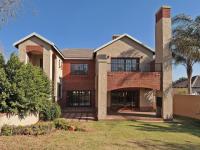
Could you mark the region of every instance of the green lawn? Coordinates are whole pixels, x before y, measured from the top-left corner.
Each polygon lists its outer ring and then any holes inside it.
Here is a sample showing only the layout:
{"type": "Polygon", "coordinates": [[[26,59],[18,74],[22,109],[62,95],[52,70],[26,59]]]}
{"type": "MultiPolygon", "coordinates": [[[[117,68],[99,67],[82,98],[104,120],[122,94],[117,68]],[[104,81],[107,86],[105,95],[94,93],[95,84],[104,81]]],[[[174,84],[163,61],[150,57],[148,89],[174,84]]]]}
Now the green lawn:
{"type": "Polygon", "coordinates": [[[177,149],[184,150],[195,150],[200,149],[200,122],[188,119],[179,118],[177,123],[148,123],[136,121],[110,121],[88,122],[81,122],[82,126],[83,126],[89,131],[85,132],[78,132],[60,131],[56,131],[48,135],[40,136],[37,137],[33,136],[13,136],[8,137],[4,136],[0,137],[0,149],[12,149],[10,150],[19,149],[56,149],[91,150],[104,150],[131,149],[144,150],[142,149],[153,150],[159,149],[164,150],[173,150],[177,149]]]}

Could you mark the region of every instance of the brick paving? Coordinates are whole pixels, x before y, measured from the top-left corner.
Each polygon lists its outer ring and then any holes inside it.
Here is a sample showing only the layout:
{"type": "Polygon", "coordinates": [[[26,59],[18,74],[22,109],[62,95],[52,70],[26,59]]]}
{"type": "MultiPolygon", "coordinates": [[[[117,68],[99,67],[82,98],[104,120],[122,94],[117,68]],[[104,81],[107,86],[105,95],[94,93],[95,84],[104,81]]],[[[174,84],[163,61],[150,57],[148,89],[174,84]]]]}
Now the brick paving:
{"type": "MultiPolygon", "coordinates": [[[[157,118],[155,112],[145,112],[125,110],[126,111],[111,112],[110,111],[105,119],[106,120],[137,120],[155,122],[159,122],[163,121],[162,118],[157,118]]],[[[90,121],[95,121],[97,120],[97,116],[95,110],[88,108],[65,108],[62,113],[62,117],[65,118],[70,121],[90,121]]]]}

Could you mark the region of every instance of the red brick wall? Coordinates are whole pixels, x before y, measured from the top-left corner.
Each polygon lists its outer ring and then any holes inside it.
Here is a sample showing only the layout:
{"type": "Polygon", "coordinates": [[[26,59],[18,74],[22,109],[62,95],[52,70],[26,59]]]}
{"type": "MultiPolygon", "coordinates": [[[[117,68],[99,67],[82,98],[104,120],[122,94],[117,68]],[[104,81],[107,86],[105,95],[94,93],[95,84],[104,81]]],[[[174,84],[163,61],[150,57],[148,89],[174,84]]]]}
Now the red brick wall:
{"type": "Polygon", "coordinates": [[[139,88],[146,88],[159,90],[160,88],[160,73],[158,72],[108,72],[108,83],[107,81],[108,91],[109,91],[122,88],[134,88],[132,87],[139,88]]]}
{"type": "Polygon", "coordinates": [[[92,102],[92,106],[94,106],[95,98],[94,93],[95,95],[95,64],[94,60],[64,60],[63,63],[63,90],[62,88],[63,93],[63,97],[61,102],[61,106],[66,107],[67,103],[67,91],[74,90],[91,90],[92,92],[92,99],[91,97],[92,102]],[[88,75],[71,75],[70,70],[71,70],[70,65],[71,63],[84,64],[88,64],[88,75]]]}
{"type": "Polygon", "coordinates": [[[172,9],[168,8],[161,8],[156,14],[156,22],[157,22],[162,18],[170,18],[170,10],[172,9]]]}
{"type": "Polygon", "coordinates": [[[32,45],[27,45],[26,48],[27,53],[28,52],[32,52],[33,50],[33,52],[42,53],[43,51],[43,47],[42,46],[32,45]]]}
{"type": "Polygon", "coordinates": [[[200,120],[200,96],[198,95],[174,95],[173,100],[173,109],[174,115],[178,115],[188,117],[195,118],[200,120]]]}

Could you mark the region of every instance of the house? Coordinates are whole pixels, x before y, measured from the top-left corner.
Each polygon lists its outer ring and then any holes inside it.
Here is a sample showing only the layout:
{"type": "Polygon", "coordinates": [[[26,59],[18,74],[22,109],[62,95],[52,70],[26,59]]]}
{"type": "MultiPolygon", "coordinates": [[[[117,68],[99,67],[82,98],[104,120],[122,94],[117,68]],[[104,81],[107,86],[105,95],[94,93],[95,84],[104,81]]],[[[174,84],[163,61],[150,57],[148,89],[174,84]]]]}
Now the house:
{"type": "Polygon", "coordinates": [[[42,68],[52,82],[54,94],[54,99],[61,105],[62,109],[67,109],[73,107],[79,108],[82,107],[89,107],[95,109],[97,114],[98,119],[105,119],[110,110],[115,110],[121,107],[134,108],[140,111],[150,111],[155,109],[165,120],[172,119],[172,97],[171,92],[172,88],[172,76],[171,53],[168,47],[168,43],[171,37],[171,28],[170,7],[166,6],[162,6],[156,14],[156,31],[155,36],[156,46],[155,51],[134,38],[128,34],[118,35],[114,35],[111,40],[98,48],[90,49],[78,48],[72,49],[70,48],[61,50],[52,42],[37,33],[33,33],[25,37],[14,43],[14,45],[19,51],[19,58],[22,62],[27,63],[29,62],[42,68]]]}
{"type": "MultiPolygon", "coordinates": [[[[187,78],[182,78],[184,79],[178,80],[177,81],[173,83],[173,93],[176,94],[187,94],[188,92],[188,82],[187,78]]],[[[191,81],[192,93],[196,95],[200,95],[200,77],[198,74],[197,76],[193,76],[191,81]]]]}

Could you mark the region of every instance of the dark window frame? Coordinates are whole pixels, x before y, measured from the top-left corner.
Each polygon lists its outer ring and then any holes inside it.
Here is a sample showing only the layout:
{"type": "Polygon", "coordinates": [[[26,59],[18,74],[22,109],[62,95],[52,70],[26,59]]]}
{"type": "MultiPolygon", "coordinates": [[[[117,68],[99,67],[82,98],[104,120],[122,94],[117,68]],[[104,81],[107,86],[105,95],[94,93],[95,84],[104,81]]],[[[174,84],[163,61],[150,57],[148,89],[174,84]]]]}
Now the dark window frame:
{"type": "Polygon", "coordinates": [[[71,63],[70,66],[70,74],[73,75],[88,75],[89,69],[89,65],[86,63],[71,63]],[[72,68],[76,66],[74,65],[80,65],[82,69],[81,69],[78,67],[80,70],[76,69],[78,70],[76,70],[72,68]],[[85,72],[84,70],[85,66],[87,68],[85,72]]]}
{"type": "Polygon", "coordinates": [[[91,102],[92,96],[92,91],[90,90],[70,90],[68,91],[67,92],[67,106],[70,107],[91,107],[92,105],[92,100],[91,102]]]}
{"type": "Polygon", "coordinates": [[[129,58],[120,57],[114,58],[116,57],[112,57],[111,60],[111,71],[114,72],[134,72],[139,71],[139,65],[140,59],[138,58],[133,58],[127,57],[129,58]],[[136,66],[133,66],[134,65],[136,66]]]}

